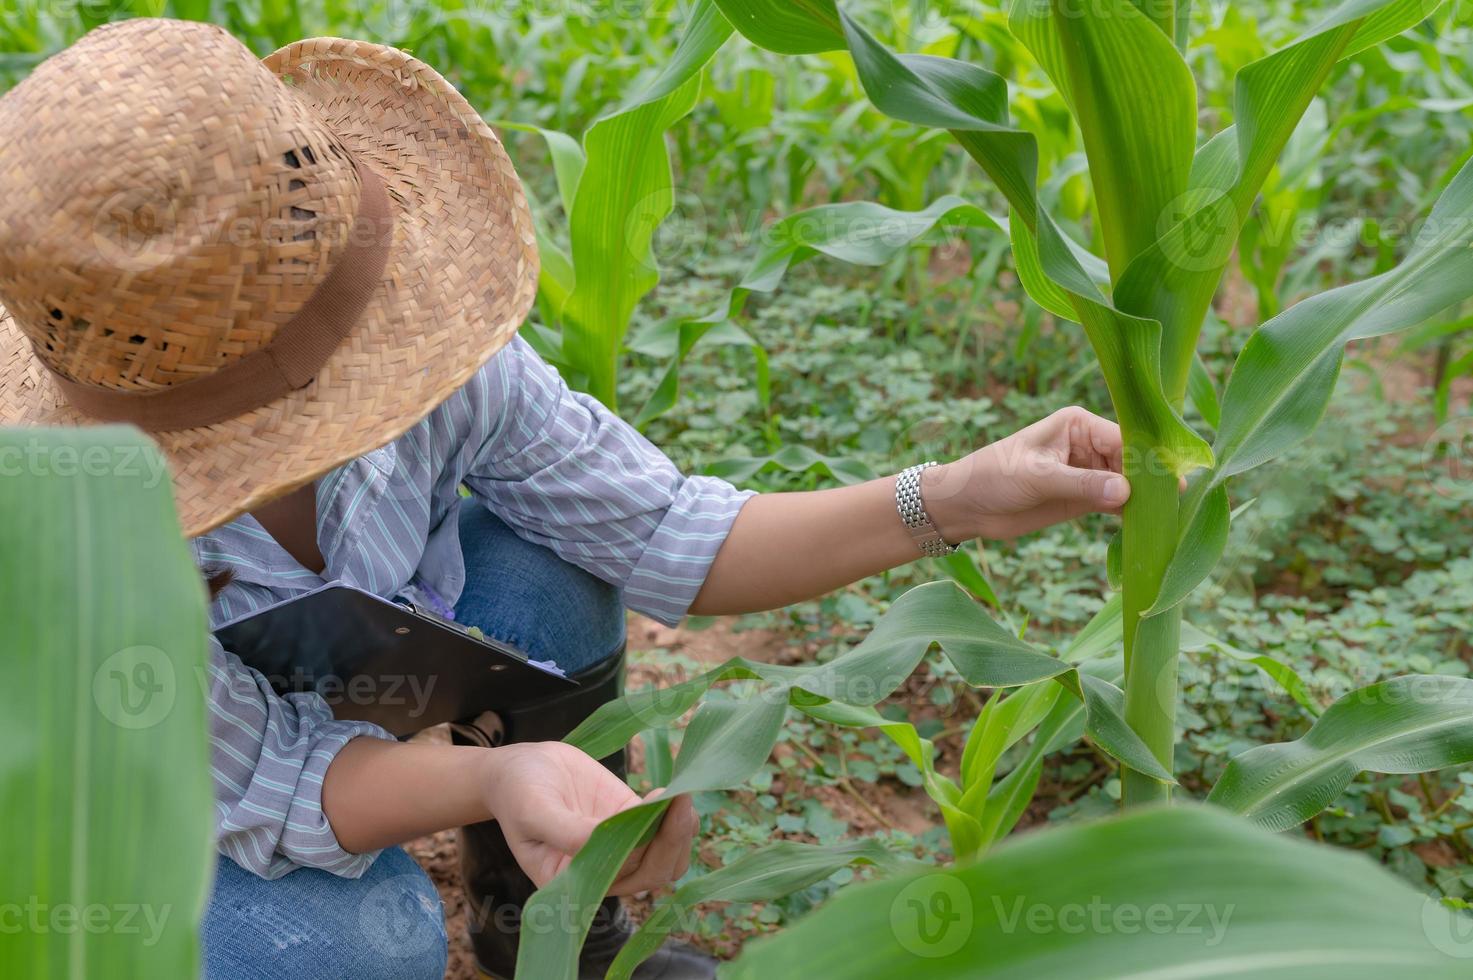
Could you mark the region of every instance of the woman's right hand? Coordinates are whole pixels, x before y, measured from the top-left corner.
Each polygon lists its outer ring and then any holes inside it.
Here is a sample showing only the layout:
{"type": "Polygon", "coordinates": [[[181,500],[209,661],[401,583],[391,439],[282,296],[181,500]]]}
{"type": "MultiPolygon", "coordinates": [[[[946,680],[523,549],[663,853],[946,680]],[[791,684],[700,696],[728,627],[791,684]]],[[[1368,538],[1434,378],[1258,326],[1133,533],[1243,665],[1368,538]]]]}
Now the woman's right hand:
{"type": "MultiPolygon", "coordinates": [[[[499,821],[515,859],[539,888],[561,872],[603,819],[659,795],[659,790],[642,800],[623,781],[583,751],[561,742],[533,742],[502,746],[486,752],[485,800],[495,819],[499,821]]],[[[633,853],[614,882],[609,894],[626,895],[657,888],[678,879],[687,869],[698,822],[689,796],[680,796],[671,803],[654,838],[633,853]]]]}

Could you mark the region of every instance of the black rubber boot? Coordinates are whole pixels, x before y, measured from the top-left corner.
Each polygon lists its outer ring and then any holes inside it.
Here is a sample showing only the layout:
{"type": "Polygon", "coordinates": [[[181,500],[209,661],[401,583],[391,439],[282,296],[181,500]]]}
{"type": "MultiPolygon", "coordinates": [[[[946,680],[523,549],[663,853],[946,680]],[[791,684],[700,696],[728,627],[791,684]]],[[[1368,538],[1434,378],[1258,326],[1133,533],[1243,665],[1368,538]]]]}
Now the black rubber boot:
{"type": "MultiPolygon", "coordinates": [[[[482,974],[499,980],[511,980],[515,971],[523,907],[536,888],[517,864],[497,822],[491,821],[462,828],[460,835],[462,880],[466,895],[468,932],[482,974]]],[[[523,706],[499,717],[500,725],[454,726],[453,736],[456,743],[497,745],[518,742],[560,740],[598,707],[621,694],[624,654],[622,648],[617,656],[576,678],[581,686],[567,695],[523,706]]],[[[611,897],[602,902],[579,957],[579,980],[600,980],[634,930],[620,899],[611,897]]],[[[686,944],[670,940],[642,964],[634,975],[637,980],[710,980],[715,977],[717,960],[686,944]]],[[[623,779],[627,774],[625,753],[621,751],[600,761],[623,779]]]]}

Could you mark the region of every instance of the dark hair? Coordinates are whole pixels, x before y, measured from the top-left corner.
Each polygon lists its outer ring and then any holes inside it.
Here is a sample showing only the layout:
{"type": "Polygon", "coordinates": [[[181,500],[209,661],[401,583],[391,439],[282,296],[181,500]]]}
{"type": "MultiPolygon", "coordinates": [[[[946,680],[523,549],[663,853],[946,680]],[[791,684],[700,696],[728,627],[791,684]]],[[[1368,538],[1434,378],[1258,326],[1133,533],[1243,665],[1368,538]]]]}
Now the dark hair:
{"type": "Polygon", "coordinates": [[[220,594],[234,579],[234,571],[225,567],[216,569],[203,571],[211,600],[217,598],[220,594]]]}

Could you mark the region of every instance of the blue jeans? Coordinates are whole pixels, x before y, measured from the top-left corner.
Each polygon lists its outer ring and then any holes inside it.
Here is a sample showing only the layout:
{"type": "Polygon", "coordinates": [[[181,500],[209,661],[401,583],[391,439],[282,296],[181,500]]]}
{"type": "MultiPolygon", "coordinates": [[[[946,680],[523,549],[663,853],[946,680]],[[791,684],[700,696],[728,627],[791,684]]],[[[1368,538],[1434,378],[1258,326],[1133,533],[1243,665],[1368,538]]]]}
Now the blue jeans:
{"type": "Polygon", "coordinates": [[[455,607],[455,620],[465,625],[478,627],[487,635],[519,649],[535,660],[553,660],[571,676],[598,665],[618,652],[625,640],[625,617],[621,592],[580,568],[561,560],[549,549],[524,541],[499,519],[477,503],[463,501],[460,516],[460,539],[466,567],[466,585],[455,607]]]}
{"type": "MultiPolygon", "coordinates": [[[[202,925],[206,980],[441,980],[447,962],[447,939],[441,903],[432,881],[403,849],[386,850],[361,879],[349,880],[315,869],[300,869],[272,882],[262,879],[222,856],[218,860],[214,890],[202,925]]],[[[455,608],[456,619],[541,660],[551,659],[571,675],[579,673],[616,655],[624,642],[624,617],[621,593],[595,577],[561,560],[551,550],[524,541],[483,507],[466,500],[461,507],[460,534],[467,572],[466,586],[455,608]]]]}

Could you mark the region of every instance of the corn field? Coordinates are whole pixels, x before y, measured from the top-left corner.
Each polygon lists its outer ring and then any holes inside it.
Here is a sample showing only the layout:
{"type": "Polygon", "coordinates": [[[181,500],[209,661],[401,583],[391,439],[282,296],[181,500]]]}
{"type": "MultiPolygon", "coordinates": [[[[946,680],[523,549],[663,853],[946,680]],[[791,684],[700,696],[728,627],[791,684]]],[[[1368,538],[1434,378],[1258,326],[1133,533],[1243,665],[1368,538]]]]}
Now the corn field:
{"type": "MultiPolygon", "coordinates": [[[[1120,422],[1132,495],[1123,512],[1041,537],[922,562],[791,613],[752,617],[718,654],[678,664],[647,650],[646,674],[567,737],[596,759],[638,742],[644,780],[666,794],[609,819],[528,911],[582,910],[569,927],[525,934],[516,976],[569,980],[599,900],[678,794],[691,794],[721,846],[651,904],[608,976],[626,979],[672,933],[721,951],[728,977],[1468,977],[1473,930],[1473,470],[1473,14],[1458,0],[1344,0],[1341,4],[1167,0],[707,0],[636,3],[23,3],[9,3],[0,32],[0,76],[7,85],[96,22],[142,13],[218,21],[259,51],[318,33],[398,44],[443,70],[504,138],[532,197],[542,264],[535,311],[521,333],[569,382],[631,421],[684,464],[756,489],[806,489],[890,473],[924,446],[956,454],[1025,415],[1081,402],[1120,422]],[[795,800],[819,783],[892,825],[828,834],[795,800]],[[882,800],[910,799],[929,829],[898,831],[882,800]]],[[[202,854],[206,778],[171,785],[169,819],[139,819],[121,843],[20,762],[0,764],[3,823],[51,814],[33,861],[0,868],[0,898],[94,874],[103,883],[149,874],[155,900],[197,909],[204,879],[127,860],[185,839],[202,854]]],[[[129,525],[95,560],[148,595],[149,616],[198,632],[198,591],[167,523],[122,519],[124,502],[152,515],[166,504],[116,479],[64,501],[43,478],[0,482],[0,515],[47,497],[60,510],[45,541],[6,532],[1,595],[20,595],[37,573],[69,579],[85,521],[129,525]]],[[[58,752],[91,751],[95,768],[134,773],[133,808],[168,771],[203,772],[199,717],[172,715],[169,754],[99,731],[60,735],[58,752]]],[[[2,694],[11,743],[60,718],[74,638],[49,629],[49,613],[22,628],[45,668],[2,694]]],[[[198,951],[186,920],[158,947],[137,951],[105,936],[118,977],[185,976],[198,951]]],[[[54,937],[0,973],[63,977],[76,948],[54,937]]],[[[80,583],[105,611],[142,602],[103,581],[80,583]]]]}

